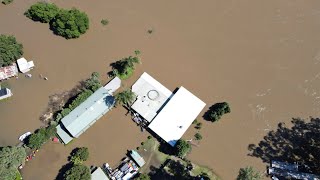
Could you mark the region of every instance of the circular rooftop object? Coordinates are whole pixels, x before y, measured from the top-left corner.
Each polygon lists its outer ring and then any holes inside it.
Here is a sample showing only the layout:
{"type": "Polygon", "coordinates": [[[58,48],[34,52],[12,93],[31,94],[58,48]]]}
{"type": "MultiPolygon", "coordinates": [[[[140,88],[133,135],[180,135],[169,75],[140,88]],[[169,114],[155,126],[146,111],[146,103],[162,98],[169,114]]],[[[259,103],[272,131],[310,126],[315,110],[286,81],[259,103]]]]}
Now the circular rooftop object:
{"type": "Polygon", "coordinates": [[[159,92],[156,90],[150,90],[147,95],[149,96],[147,97],[151,100],[156,100],[159,96],[159,92]]]}

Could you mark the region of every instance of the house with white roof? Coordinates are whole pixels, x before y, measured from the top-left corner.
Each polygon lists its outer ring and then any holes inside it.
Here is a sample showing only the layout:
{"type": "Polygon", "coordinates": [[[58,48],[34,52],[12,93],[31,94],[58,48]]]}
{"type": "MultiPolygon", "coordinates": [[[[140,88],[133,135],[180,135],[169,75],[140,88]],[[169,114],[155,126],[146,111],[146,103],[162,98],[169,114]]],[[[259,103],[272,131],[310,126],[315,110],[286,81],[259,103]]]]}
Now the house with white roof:
{"type": "Polygon", "coordinates": [[[149,75],[147,73],[143,73],[142,75],[136,82],[132,87],[132,91],[137,95],[137,100],[132,104],[131,108],[135,111],[149,123],[148,128],[150,129],[160,137],[172,146],[175,146],[176,143],[183,135],[205,106],[206,104],[201,100],[185,88],[181,86],[174,94],[169,90],[149,75]]]}
{"type": "Polygon", "coordinates": [[[29,61],[29,62],[23,57],[19,59],[18,58],[17,62],[19,70],[23,73],[29,72],[32,68],[33,70],[34,64],[34,62],[33,61],[29,61]]]}
{"type": "Polygon", "coordinates": [[[0,88],[0,100],[8,98],[12,96],[13,95],[10,89],[6,88],[1,88],[1,85],[0,88]]]}

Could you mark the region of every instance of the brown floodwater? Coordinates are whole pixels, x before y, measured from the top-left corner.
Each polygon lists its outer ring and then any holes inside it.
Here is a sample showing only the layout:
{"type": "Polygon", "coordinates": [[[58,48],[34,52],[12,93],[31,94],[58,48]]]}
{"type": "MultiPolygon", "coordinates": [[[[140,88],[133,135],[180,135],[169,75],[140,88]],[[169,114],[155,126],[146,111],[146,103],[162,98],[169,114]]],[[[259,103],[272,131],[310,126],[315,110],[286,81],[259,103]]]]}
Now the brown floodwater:
{"type": "MultiPolygon", "coordinates": [[[[9,80],[14,96],[8,100],[0,103],[1,124],[0,129],[0,146],[17,144],[19,135],[27,131],[32,131],[42,125],[38,118],[46,108],[50,95],[68,90],[75,86],[78,81],[86,78],[94,71],[100,72],[106,82],[106,72],[110,70],[109,65],[112,61],[130,55],[137,49],[141,50],[143,63],[139,66],[134,76],[123,84],[128,87],[144,70],[172,90],[182,85],[206,102],[207,106],[220,101],[230,102],[232,113],[224,116],[218,123],[208,123],[199,118],[205,124],[201,131],[204,137],[199,147],[194,147],[190,157],[192,161],[210,167],[223,179],[234,179],[240,167],[251,165],[264,172],[266,166],[259,159],[248,156],[247,146],[252,143],[258,143],[269,130],[275,129],[278,122],[290,122],[292,117],[320,116],[320,88],[319,82],[320,48],[320,2],[315,0],[305,1],[292,0],[244,1],[231,0],[223,1],[211,0],[193,1],[189,0],[161,1],[140,0],[136,1],[126,0],[122,1],[100,0],[93,1],[77,0],[53,0],[59,6],[68,8],[75,7],[87,12],[90,19],[90,29],[86,34],[75,40],[66,40],[52,34],[47,24],[35,23],[23,16],[23,12],[37,0],[16,0],[8,6],[0,5],[0,34],[12,34],[24,45],[25,57],[34,60],[36,67],[32,72],[33,77],[28,79],[20,75],[18,79],[9,80]],[[104,17],[111,22],[106,26],[102,26],[100,22],[104,17]],[[48,82],[38,78],[39,73],[48,76],[48,82]],[[146,33],[150,29],[154,30],[152,34],[146,33]]],[[[111,111],[73,143],[65,147],[52,143],[46,144],[36,157],[22,170],[25,180],[54,179],[60,169],[67,161],[67,157],[73,148],[81,146],[89,147],[91,155],[88,165],[100,165],[106,161],[114,166],[124,155],[127,149],[135,148],[148,135],[141,132],[125,115],[125,110],[119,108],[111,111]]],[[[195,131],[190,129],[184,138],[191,138],[195,131]]]]}

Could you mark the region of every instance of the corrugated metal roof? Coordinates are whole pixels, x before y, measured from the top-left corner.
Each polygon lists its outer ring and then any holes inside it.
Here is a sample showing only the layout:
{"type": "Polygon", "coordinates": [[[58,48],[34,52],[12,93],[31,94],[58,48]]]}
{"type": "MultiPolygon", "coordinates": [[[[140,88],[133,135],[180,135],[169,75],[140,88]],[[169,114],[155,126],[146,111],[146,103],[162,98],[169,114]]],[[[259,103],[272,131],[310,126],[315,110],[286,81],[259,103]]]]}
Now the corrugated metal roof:
{"type": "Polygon", "coordinates": [[[109,179],[100,167],[98,167],[91,175],[91,180],[109,180],[109,179]]]}
{"type": "Polygon", "coordinates": [[[139,153],[134,150],[133,151],[132,149],[130,154],[133,159],[138,165],[140,167],[142,167],[145,163],[144,159],[141,157],[139,153]]]}
{"type": "Polygon", "coordinates": [[[101,87],[95,92],[86,100],[66,116],[61,121],[65,127],[70,133],[73,137],[78,137],[87,129],[92,125],[112,107],[115,101],[113,96],[111,96],[108,92],[108,90],[103,87],[101,87]]]}
{"type": "Polygon", "coordinates": [[[73,137],[72,137],[66,132],[65,131],[64,129],[63,131],[63,126],[62,128],[60,123],[56,128],[57,129],[57,133],[60,138],[63,142],[64,144],[68,144],[71,140],[72,142],[73,137]]]}

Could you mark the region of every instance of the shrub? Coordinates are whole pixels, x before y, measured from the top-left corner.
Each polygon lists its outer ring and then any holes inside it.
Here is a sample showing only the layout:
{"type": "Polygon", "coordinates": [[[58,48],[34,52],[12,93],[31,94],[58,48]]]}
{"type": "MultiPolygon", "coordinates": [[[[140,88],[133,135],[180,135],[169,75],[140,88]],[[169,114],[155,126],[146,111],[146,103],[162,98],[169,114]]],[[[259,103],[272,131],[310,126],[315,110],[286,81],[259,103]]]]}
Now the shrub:
{"type": "Polygon", "coordinates": [[[228,103],[227,102],[223,102],[221,103],[217,103],[210,107],[208,111],[207,110],[205,117],[206,115],[207,119],[213,122],[218,121],[222,116],[223,115],[227,113],[230,113],[231,111],[231,110],[228,103]]]}
{"type": "Polygon", "coordinates": [[[139,174],[139,176],[133,179],[136,180],[151,180],[150,176],[147,174],[139,174]]]}
{"type": "Polygon", "coordinates": [[[152,136],[149,136],[146,138],[151,139],[152,139],[152,136]]]}
{"type": "Polygon", "coordinates": [[[2,3],[2,4],[6,5],[12,3],[14,1],[12,0],[3,0],[2,3]]]}
{"type": "Polygon", "coordinates": [[[191,151],[191,145],[189,143],[182,139],[181,139],[177,141],[175,148],[175,152],[176,156],[181,157],[179,158],[184,158],[187,154],[188,153],[191,151]]]}
{"type": "Polygon", "coordinates": [[[91,178],[90,170],[87,166],[80,164],[72,166],[69,170],[67,170],[63,176],[65,180],[90,180],[91,178]]]}
{"type": "Polygon", "coordinates": [[[23,45],[17,42],[15,37],[13,36],[4,35],[0,35],[0,67],[5,66],[7,66],[11,64],[23,55],[23,45]]]}
{"type": "Polygon", "coordinates": [[[138,150],[141,148],[139,147],[135,148],[138,150]]]}
{"type": "Polygon", "coordinates": [[[25,12],[25,14],[26,16],[31,19],[35,21],[38,21],[44,23],[48,23],[58,14],[59,10],[59,9],[55,4],[44,2],[38,2],[34,4],[25,12]]]}
{"type": "Polygon", "coordinates": [[[109,21],[106,19],[102,19],[101,22],[102,25],[106,25],[109,24],[109,21]]]}
{"type": "Polygon", "coordinates": [[[142,147],[144,144],[144,142],[141,142],[142,147]]]}
{"type": "Polygon", "coordinates": [[[201,129],[202,127],[202,123],[200,122],[196,124],[195,128],[197,129],[201,129]]]}
{"type": "Polygon", "coordinates": [[[60,10],[59,12],[51,22],[51,28],[56,34],[66,38],[67,39],[76,38],[80,37],[80,35],[85,33],[89,28],[89,19],[87,15],[87,14],[76,9],[72,9],[70,10],[60,10]]]}
{"type": "Polygon", "coordinates": [[[192,123],[193,124],[197,124],[198,122],[196,118],[192,123]]]}
{"type": "Polygon", "coordinates": [[[201,140],[202,139],[202,135],[200,133],[196,133],[194,136],[196,140],[201,140]]]}

